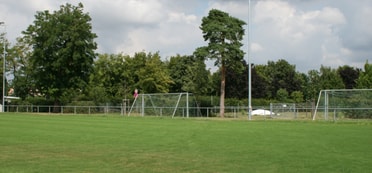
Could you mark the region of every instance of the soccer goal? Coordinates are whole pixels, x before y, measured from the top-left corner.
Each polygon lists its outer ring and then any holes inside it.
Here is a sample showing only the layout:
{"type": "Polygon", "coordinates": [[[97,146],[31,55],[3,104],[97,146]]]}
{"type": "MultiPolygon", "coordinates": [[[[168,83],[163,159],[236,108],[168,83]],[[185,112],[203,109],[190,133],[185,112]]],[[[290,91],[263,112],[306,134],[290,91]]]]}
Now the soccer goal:
{"type": "Polygon", "coordinates": [[[271,113],[270,117],[272,118],[281,119],[311,119],[313,115],[312,112],[314,105],[310,102],[305,102],[301,103],[270,103],[270,109],[271,113]]]}
{"type": "Polygon", "coordinates": [[[313,120],[319,119],[323,119],[327,120],[331,118],[334,120],[343,118],[354,119],[372,119],[372,89],[333,89],[331,90],[322,90],[320,91],[313,117],[313,120]]]}
{"type": "Polygon", "coordinates": [[[269,116],[272,118],[290,119],[294,119],[297,117],[296,104],[294,103],[270,103],[270,112],[271,112],[269,116]]]}
{"type": "Polygon", "coordinates": [[[127,116],[135,115],[140,116],[169,116],[173,118],[174,116],[185,117],[193,116],[197,115],[198,111],[195,99],[191,93],[155,93],[151,94],[138,94],[133,103],[127,116]]]}

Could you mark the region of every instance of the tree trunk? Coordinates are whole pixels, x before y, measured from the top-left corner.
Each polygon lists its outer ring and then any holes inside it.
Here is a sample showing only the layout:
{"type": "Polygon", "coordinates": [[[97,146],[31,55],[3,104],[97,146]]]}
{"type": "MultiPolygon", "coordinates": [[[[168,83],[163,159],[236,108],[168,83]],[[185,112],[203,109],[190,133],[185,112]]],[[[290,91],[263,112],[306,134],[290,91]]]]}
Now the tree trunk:
{"type": "Polygon", "coordinates": [[[220,115],[223,119],[224,117],[224,112],[225,108],[224,104],[225,94],[225,86],[226,78],[225,80],[226,72],[225,66],[223,63],[221,66],[221,87],[220,94],[221,92],[220,99],[220,115]]]}
{"type": "Polygon", "coordinates": [[[54,103],[53,113],[61,113],[61,111],[59,101],[60,100],[56,99],[55,98],[54,103]]]}

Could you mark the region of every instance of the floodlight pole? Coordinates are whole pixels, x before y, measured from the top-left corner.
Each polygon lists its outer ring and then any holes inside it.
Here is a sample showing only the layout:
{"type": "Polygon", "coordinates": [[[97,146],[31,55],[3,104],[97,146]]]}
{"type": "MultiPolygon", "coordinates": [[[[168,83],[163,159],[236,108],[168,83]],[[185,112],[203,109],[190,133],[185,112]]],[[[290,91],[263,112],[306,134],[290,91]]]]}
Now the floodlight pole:
{"type": "Polygon", "coordinates": [[[251,120],[252,113],[251,96],[251,65],[250,48],[251,50],[250,41],[250,37],[251,19],[251,1],[249,0],[249,6],[248,23],[248,55],[248,110],[248,120],[251,120]]]}
{"type": "Polygon", "coordinates": [[[3,45],[3,81],[2,96],[2,111],[0,112],[5,112],[5,104],[4,106],[5,102],[5,67],[6,51],[6,47],[5,43],[6,45],[5,37],[6,31],[5,22],[0,22],[0,25],[3,25],[4,27],[3,45]]]}

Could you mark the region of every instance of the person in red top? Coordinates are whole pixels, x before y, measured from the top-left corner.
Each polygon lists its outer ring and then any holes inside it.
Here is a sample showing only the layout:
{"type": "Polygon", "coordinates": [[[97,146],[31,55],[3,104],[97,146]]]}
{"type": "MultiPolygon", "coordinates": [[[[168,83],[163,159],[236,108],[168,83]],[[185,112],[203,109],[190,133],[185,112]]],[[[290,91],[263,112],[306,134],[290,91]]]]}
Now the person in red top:
{"type": "Polygon", "coordinates": [[[135,88],[133,97],[136,99],[138,96],[138,90],[136,89],[135,88]]]}

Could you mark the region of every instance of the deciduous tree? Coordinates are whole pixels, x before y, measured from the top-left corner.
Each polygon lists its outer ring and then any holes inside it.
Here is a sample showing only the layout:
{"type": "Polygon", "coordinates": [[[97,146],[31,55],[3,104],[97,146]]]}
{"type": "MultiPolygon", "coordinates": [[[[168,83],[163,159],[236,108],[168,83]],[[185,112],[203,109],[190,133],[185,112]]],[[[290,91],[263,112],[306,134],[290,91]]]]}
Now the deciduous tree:
{"type": "Polygon", "coordinates": [[[356,68],[346,65],[339,67],[337,71],[340,76],[342,79],[344,83],[346,89],[352,89],[356,87],[356,80],[358,79],[360,71],[361,70],[356,68]]]}
{"type": "Polygon", "coordinates": [[[274,98],[275,98],[278,90],[281,89],[285,89],[288,93],[289,94],[293,92],[294,91],[299,91],[301,88],[301,81],[298,76],[294,65],[290,65],[286,60],[282,59],[281,59],[276,62],[270,61],[269,60],[266,70],[265,74],[266,74],[270,82],[271,93],[273,97],[274,98]]]}
{"type": "Polygon", "coordinates": [[[359,78],[357,80],[357,88],[360,89],[368,89],[372,88],[372,64],[369,64],[368,61],[367,61],[364,66],[364,70],[360,72],[359,78]]]}
{"type": "Polygon", "coordinates": [[[17,38],[17,42],[15,46],[14,45],[9,53],[8,51],[8,57],[10,57],[7,61],[7,66],[14,77],[12,83],[12,84],[14,88],[14,94],[24,100],[27,96],[36,94],[35,93],[35,86],[33,81],[31,77],[31,74],[32,68],[31,68],[29,59],[30,59],[32,52],[32,48],[30,44],[30,40],[26,37],[19,37],[21,38],[17,38]]]}
{"type": "Polygon", "coordinates": [[[137,53],[134,58],[135,59],[139,59],[140,61],[142,58],[142,62],[140,62],[136,60],[136,62],[140,63],[144,63],[144,66],[136,69],[135,74],[138,79],[136,86],[140,89],[145,93],[167,93],[169,90],[170,85],[173,83],[170,76],[168,71],[164,62],[162,62],[158,53],[152,54],[150,53],[146,55],[143,51],[142,53],[137,53]]]}
{"type": "Polygon", "coordinates": [[[330,67],[321,66],[320,71],[320,89],[344,89],[345,87],[345,86],[340,75],[339,75],[335,69],[333,69],[330,67]]]}
{"type": "Polygon", "coordinates": [[[171,57],[167,64],[169,72],[173,82],[170,88],[170,92],[190,92],[196,95],[206,95],[211,90],[210,73],[206,68],[206,66],[203,60],[197,57],[191,55],[189,56],[184,56],[176,55],[178,56],[171,57]]]}
{"type": "Polygon", "coordinates": [[[32,68],[32,77],[35,81],[36,86],[40,92],[54,99],[55,105],[59,105],[61,96],[70,89],[76,89],[83,90],[87,84],[92,68],[93,61],[96,55],[94,51],[97,47],[94,40],[97,36],[92,31],[91,19],[88,13],[83,13],[83,6],[80,2],[77,7],[67,3],[66,5],[62,5],[59,10],[52,13],[48,11],[36,12],[34,23],[27,28],[23,33],[25,36],[30,38],[33,50],[30,60],[32,68]]]}
{"type": "Polygon", "coordinates": [[[94,63],[94,71],[91,75],[90,80],[91,98],[94,98],[95,103],[104,103],[110,100],[110,101],[121,100],[130,96],[131,92],[135,88],[131,88],[134,84],[130,69],[131,63],[131,59],[129,55],[115,54],[100,54],[97,59],[94,63]],[[101,93],[97,93],[97,89],[103,92],[101,93]],[[100,97],[95,97],[96,94],[100,94],[100,97]]]}

